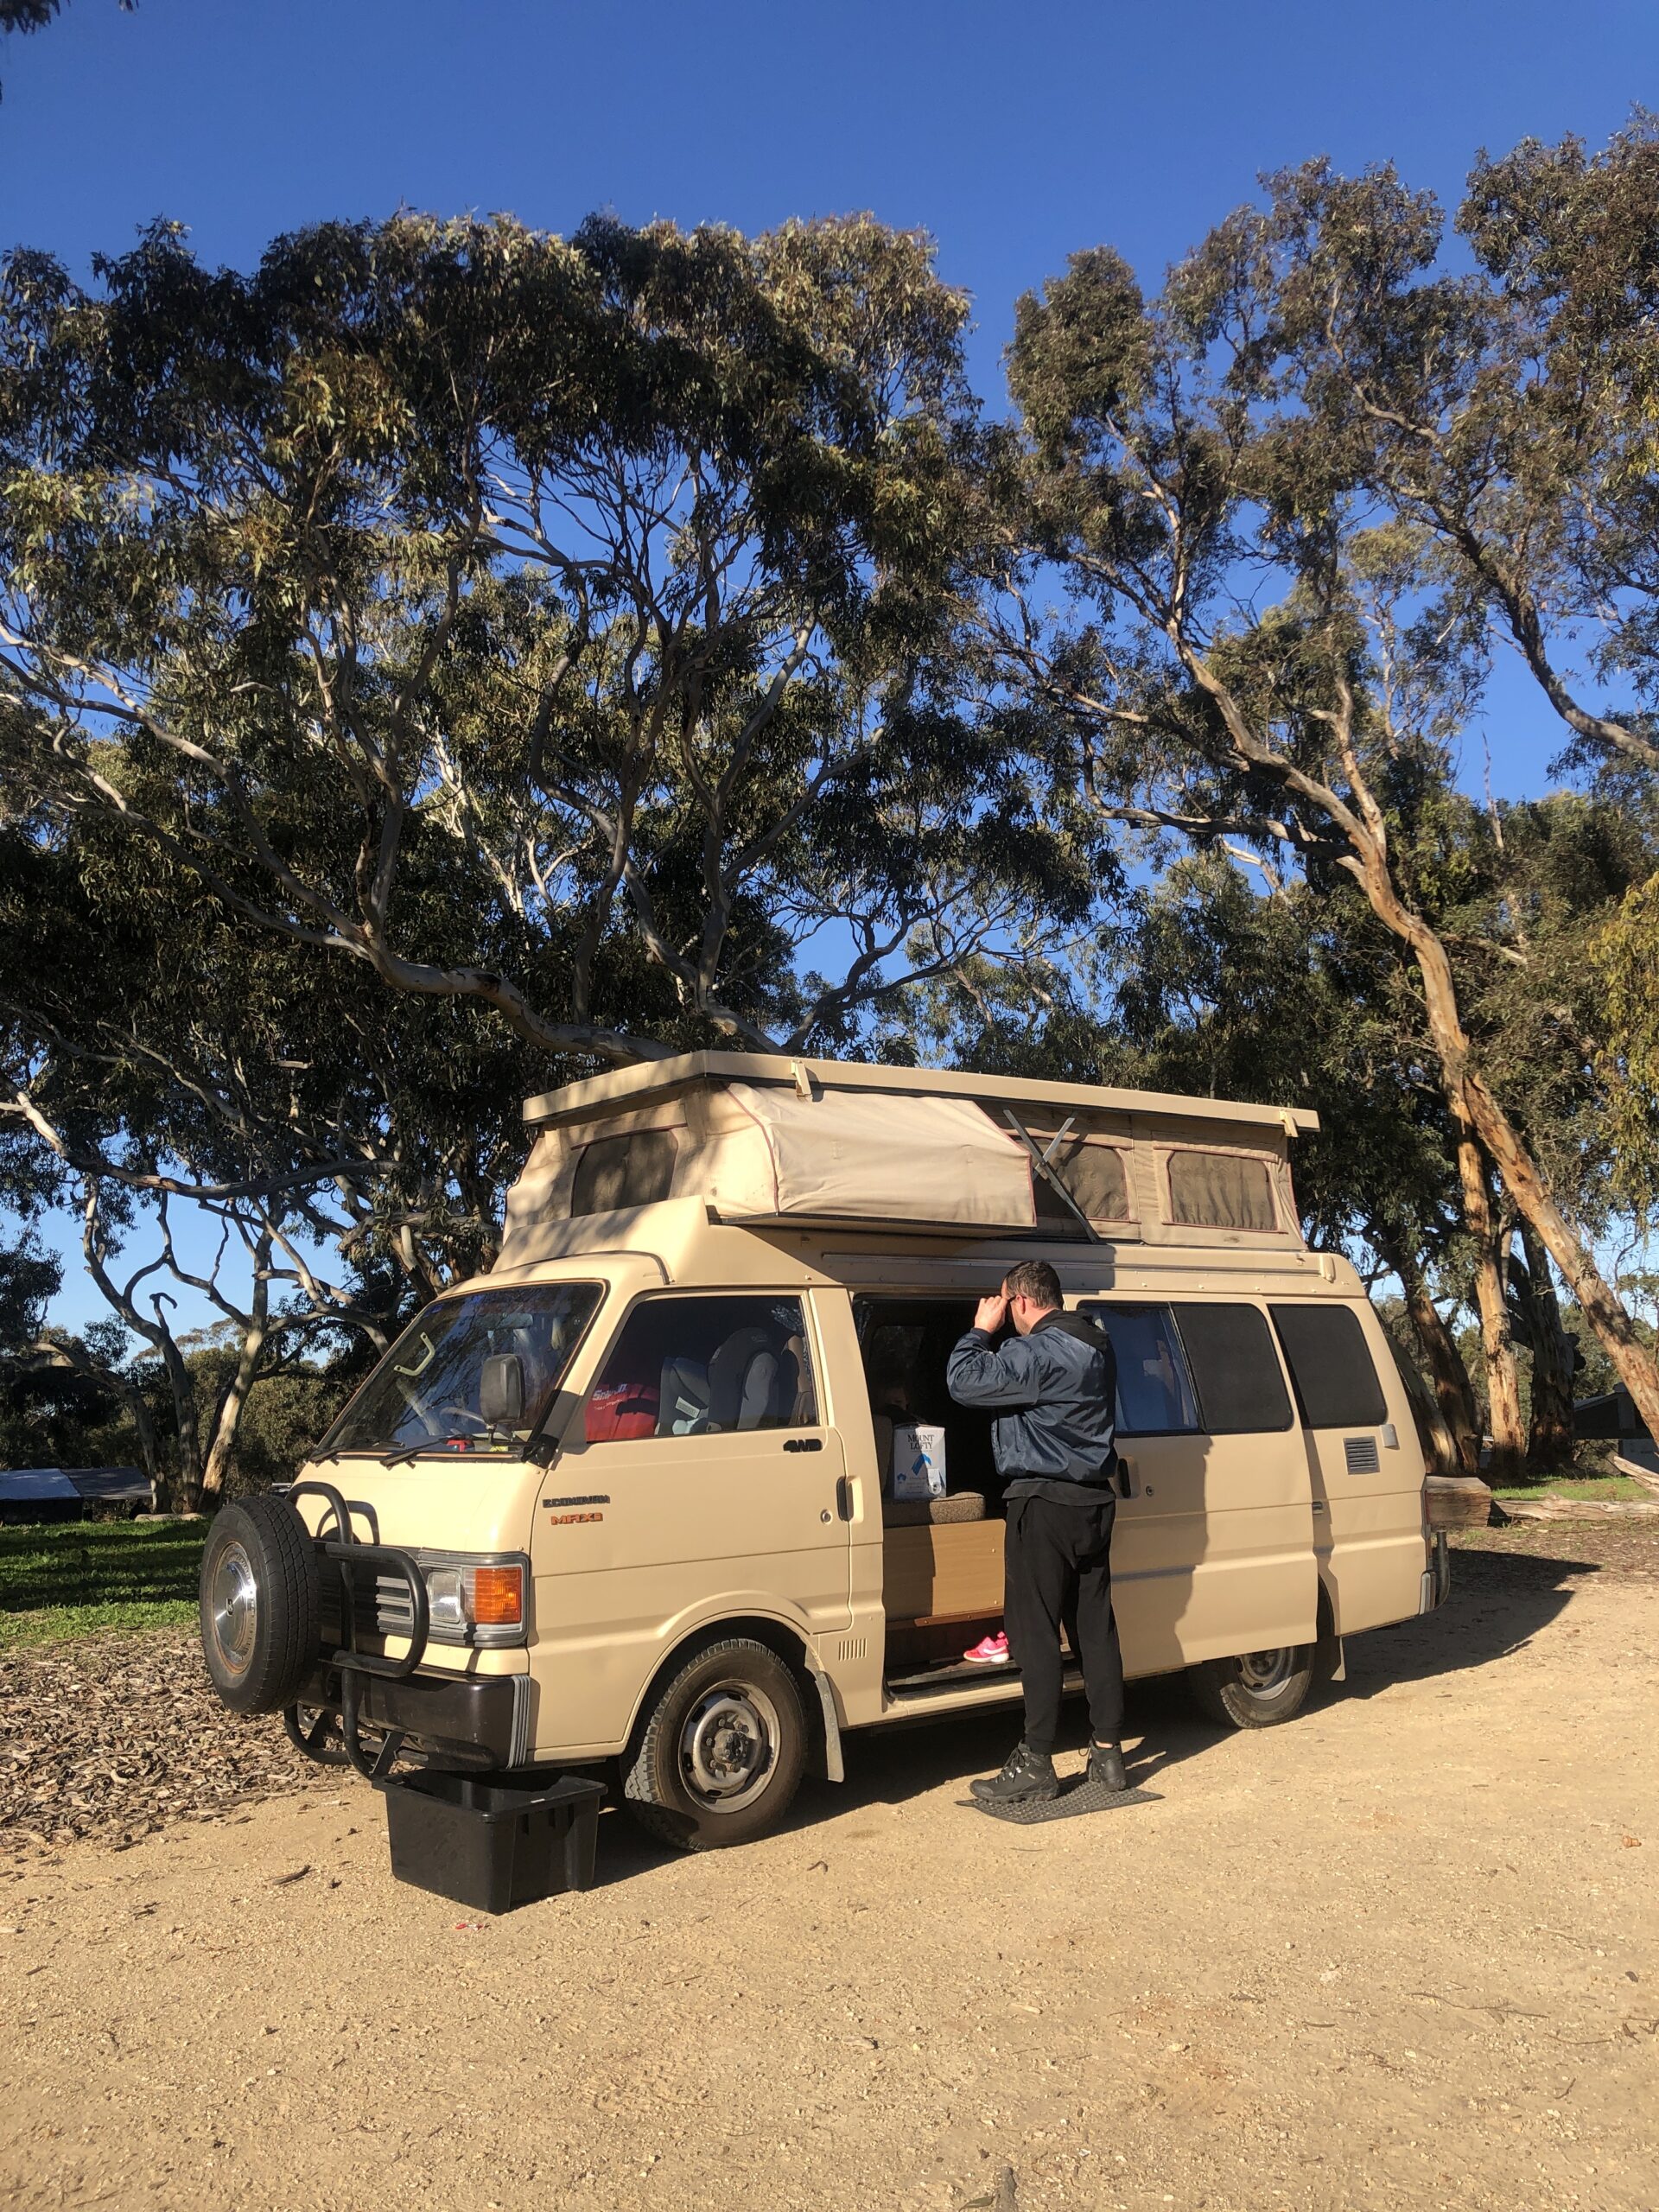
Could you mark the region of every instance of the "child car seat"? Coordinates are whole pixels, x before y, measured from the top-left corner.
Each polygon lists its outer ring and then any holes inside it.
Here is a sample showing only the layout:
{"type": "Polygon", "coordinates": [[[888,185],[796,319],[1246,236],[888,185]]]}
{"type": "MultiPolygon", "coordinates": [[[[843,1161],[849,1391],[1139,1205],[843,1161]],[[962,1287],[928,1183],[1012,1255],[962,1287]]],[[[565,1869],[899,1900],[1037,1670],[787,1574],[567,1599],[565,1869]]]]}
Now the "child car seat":
{"type": "Polygon", "coordinates": [[[661,1371],[661,1433],[683,1435],[702,1433],[710,1427],[710,1394],[709,1370],[701,1361],[677,1355],[664,1361],[661,1371]]]}

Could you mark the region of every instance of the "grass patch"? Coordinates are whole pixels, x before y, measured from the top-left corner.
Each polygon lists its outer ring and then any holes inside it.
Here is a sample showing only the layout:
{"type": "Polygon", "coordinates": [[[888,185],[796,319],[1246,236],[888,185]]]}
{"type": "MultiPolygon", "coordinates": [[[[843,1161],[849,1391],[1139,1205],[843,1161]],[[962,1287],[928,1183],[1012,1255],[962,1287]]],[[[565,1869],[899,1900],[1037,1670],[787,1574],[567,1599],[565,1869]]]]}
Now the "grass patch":
{"type": "Polygon", "coordinates": [[[65,1522],[0,1528],[0,1651],[29,1644],[71,1640],[105,1630],[158,1628],[187,1623],[195,1617],[197,1578],[207,1528],[206,1521],[65,1522]]]}

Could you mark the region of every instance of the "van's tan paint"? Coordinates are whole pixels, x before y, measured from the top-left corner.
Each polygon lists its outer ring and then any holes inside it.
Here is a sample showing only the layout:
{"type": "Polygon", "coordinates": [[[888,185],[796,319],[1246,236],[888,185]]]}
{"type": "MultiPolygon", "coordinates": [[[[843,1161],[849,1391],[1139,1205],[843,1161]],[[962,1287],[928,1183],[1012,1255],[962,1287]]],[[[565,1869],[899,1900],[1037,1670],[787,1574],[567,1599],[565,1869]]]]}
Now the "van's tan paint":
{"type": "MultiPolygon", "coordinates": [[[[533,1573],[529,1651],[428,1652],[429,1668],[531,1674],[534,1755],[543,1761],[596,1759],[625,1747],[655,1676],[686,1638],[730,1620],[773,1622],[809,1645],[828,1679],[844,1728],[919,1712],[943,1714],[1018,1698],[1017,1680],[973,1680],[919,1699],[896,1697],[884,1688],[884,1544],[874,1430],[853,1319],[855,1293],[976,1294],[995,1284],[1014,1257],[1047,1256],[1060,1273],[1068,1300],[1342,1299],[1360,1314],[1398,1440],[1375,1478],[1344,1474],[1341,1436],[1269,1435],[1123,1439],[1137,1493],[1121,1506],[1113,1572],[1129,1675],[1313,1639],[1322,1584],[1338,1633],[1415,1614],[1427,1552],[1422,1514],[1423,1461],[1404,1388],[1356,1274],[1345,1261],[1298,1249],[996,1240],[849,1228],[766,1229],[718,1224],[696,1199],[540,1226],[492,1281],[595,1281],[606,1298],[578,1352],[550,1426],[562,1447],[548,1468],[481,1458],[424,1459],[391,1468],[356,1455],[308,1470],[340,1487],[385,1541],[447,1551],[528,1551],[533,1573]],[[803,1296],[819,1396],[821,1451],[785,1454],[785,1432],[585,1443],[582,1402],[632,1300],[666,1290],[787,1292],[803,1296]],[[602,1521],[557,1522],[550,1499],[605,1497],[602,1521]],[[852,1519],[842,1519],[836,1484],[844,1475],[852,1519]]],[[[933,1532],[972,1551],[994,1610],[1001,1526],[995,1522],[933,1532]]]]}

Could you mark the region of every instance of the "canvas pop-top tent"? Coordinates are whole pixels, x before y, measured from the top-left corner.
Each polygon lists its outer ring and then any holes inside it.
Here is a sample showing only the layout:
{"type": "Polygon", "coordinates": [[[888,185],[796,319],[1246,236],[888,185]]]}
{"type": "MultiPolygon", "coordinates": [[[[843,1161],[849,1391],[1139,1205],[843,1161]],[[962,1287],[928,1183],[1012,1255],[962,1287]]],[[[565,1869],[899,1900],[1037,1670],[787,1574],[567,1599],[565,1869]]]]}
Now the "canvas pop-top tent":
{"type": "Polygon", "coordinates": [[[524,1118],[538,1133],[525,1171],[508,1199],[506,1248],[539,1225],[696,1196],[721,1221],[753,1224],[858,1222],[918,1229],[1185,1243],[1301,1243],[1288,1168],[1288,1143],[1318,1117],[1299,1109],[940,1071],[730,1052],[701,1052],[649,1062],[574,1084],[526,1102],[524,1118]]]}

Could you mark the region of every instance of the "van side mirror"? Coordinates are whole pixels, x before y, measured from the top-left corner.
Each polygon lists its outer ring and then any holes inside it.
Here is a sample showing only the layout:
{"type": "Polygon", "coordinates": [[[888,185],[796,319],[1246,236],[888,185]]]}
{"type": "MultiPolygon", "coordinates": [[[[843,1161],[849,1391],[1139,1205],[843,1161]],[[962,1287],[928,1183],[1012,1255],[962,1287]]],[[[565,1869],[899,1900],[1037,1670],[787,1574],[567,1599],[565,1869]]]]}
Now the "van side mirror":
{"type": "Polygon", "coordinates": [[[488,1356],[482,1363],[480,1389],[480,1414],[490,1430],[513,1430],[522,1424],[524,1395],[522,1362],[515,1352],[488,1356]]]}

